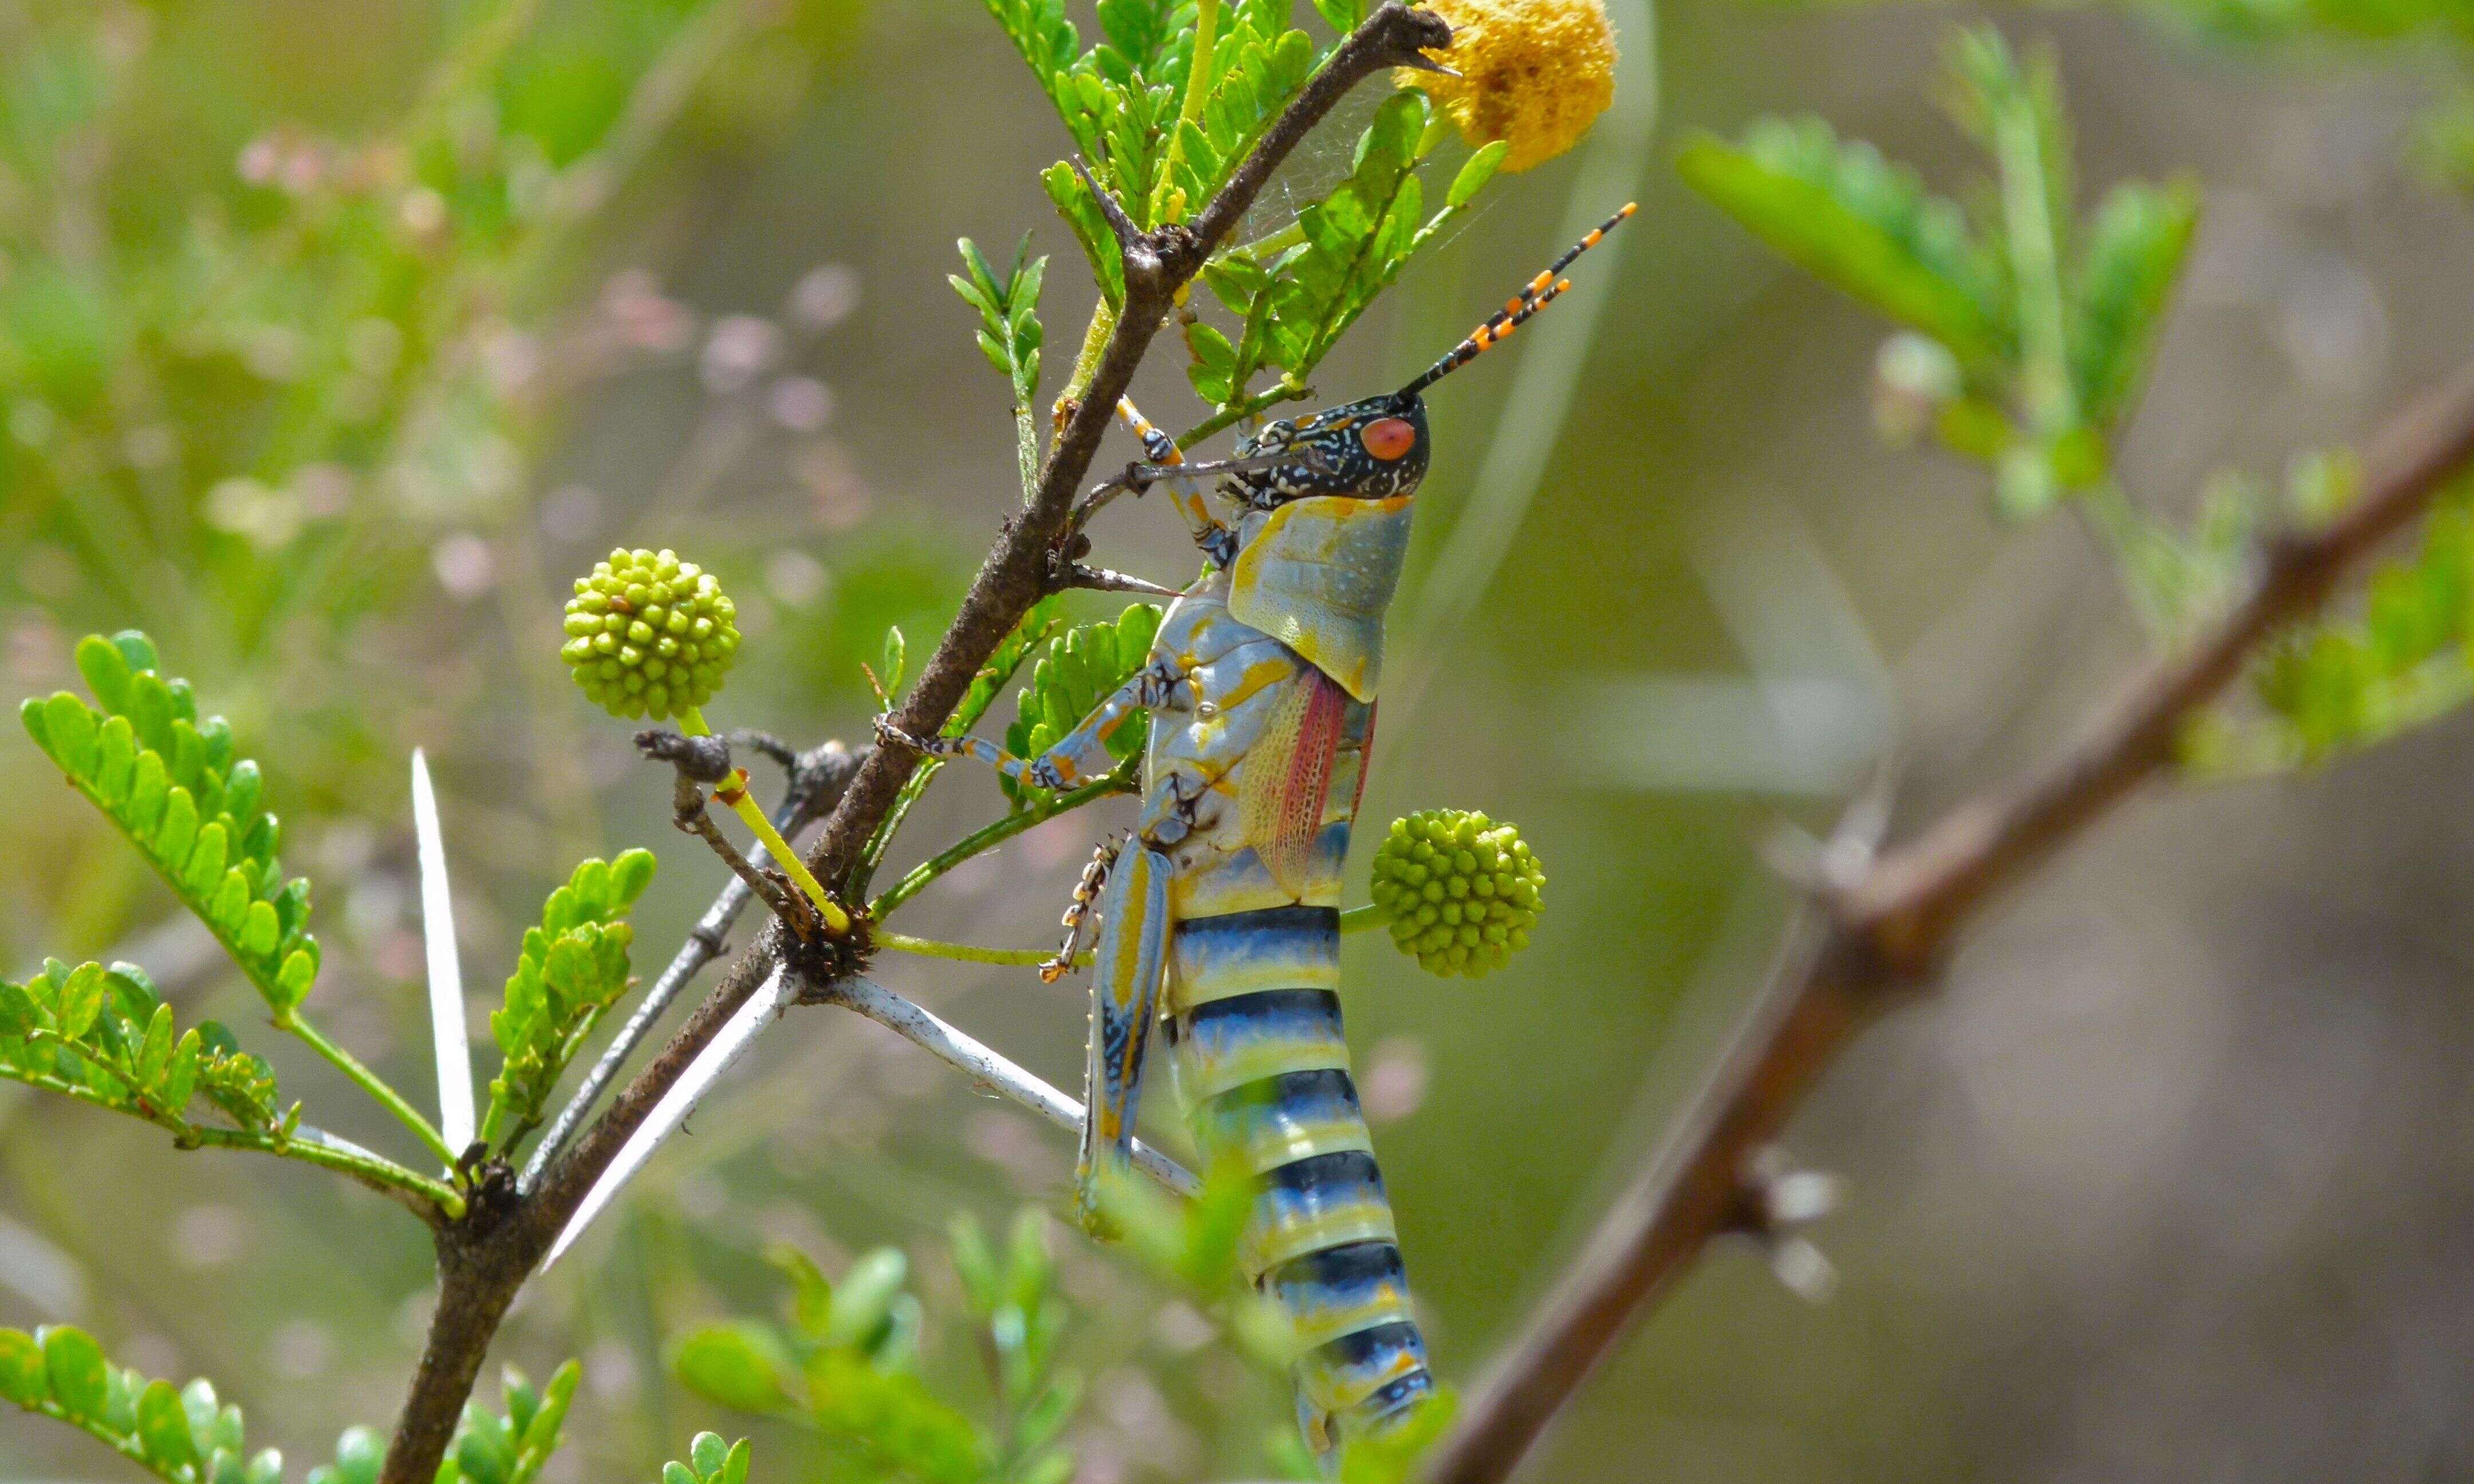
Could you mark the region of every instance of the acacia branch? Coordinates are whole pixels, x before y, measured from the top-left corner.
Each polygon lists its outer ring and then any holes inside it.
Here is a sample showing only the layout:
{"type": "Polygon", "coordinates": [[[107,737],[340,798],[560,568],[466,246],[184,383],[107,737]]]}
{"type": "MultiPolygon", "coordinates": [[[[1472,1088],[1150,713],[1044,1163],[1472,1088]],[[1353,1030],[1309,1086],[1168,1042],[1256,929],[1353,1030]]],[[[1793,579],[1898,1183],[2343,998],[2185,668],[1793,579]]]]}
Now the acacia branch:
{"type": "Polygon", "coordinates": [[[1593,1233],[1580,1256],[1469,1394],[1455,1425],[1428,1463],[1427,1484],[1491,1484],[1505,1477],[1643,1307],[1666,1290],[1714,1237],[1763,1226],[1755,1163],[1834,1057],[1903,993],[1928,984],[1957,934],[1995,895],[2080,834],[2172,761],[2184,725],[2234,682],[2275,632],[2316,611],[2347,574],[2419,516],[2474,458],[2474,364],[2386,425],[2369,445],[2363,496],[2329,525],[2271,541],[2250,592],[2181,655],[2160,665],[2112,705],[2077,745],[2016,783],[1953,808],[1918,837],[1819,894],[1809,922],[1716,1072],[1593,1233]]]}
{"type": "MultiPolygon", "coordinates": [[[[1090,383],[1070,412],[1032,496],[1007,522],[892,724],[912,735],[936,735],[999,644],[1060,580],[1055,552],[1115,407],[1182,290],[1244,215],[1282,161],[1358,82],[1392,67],[1427,65],[1422,52],[1449,46],[1451,31],[1438,16],[1388,0],[1336,48],[1191,225],[1167,224],[1123,244],[1125,296],[1090,383]]],[[[783,960],[784,935],[778,921],[768,926],[650,1063],[614,1097],[602,1115],[544,1171],[529,1196],[494,1170],[476,1183],[468,1215],[438,1233],[441,1296],[423,1357],[387,1454],[380,1484],[429,1484],[488,1347],[516,1294],[604,1168],[694,1058],[783,960]]],[[[918,763],[907,750],[876,748],[848,778],[807,861],[818,878],[839,889],[918,763]]]]}

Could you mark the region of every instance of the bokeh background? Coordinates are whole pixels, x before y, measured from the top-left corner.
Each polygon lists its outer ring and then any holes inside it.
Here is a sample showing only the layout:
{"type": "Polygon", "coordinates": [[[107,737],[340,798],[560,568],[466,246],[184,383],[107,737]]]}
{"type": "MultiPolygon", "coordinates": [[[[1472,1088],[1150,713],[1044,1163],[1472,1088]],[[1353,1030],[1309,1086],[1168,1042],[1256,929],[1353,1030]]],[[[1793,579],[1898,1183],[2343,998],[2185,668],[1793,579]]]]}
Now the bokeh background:
{"type": "MultiPolygon", "coordinates": [[[[1007,401],[945,283],[956,235],[1049,251],[1050,392],[1090,300],[1079,258],[1033,178],[1066,147],[1055,120],[979,6],[851,0],[264,0],[249,6],[0,0],[0,666],[18,694],[68,685],[77,634],[143,626],[265,765],[295,867],[316,880],[327,1028],[410,1089],[428,1087],[405,759],[422,745],[441,777],[468,979],[489,999],[542,896],[578,855],[650,845],[665,870],[640,918],[640,966],[661,960],[719,880],[716,865],[667,826],[667,787],[567,682],[554,651],[565,583],[614,544],[680,547],[739,593],[746,656],[713,717],[805,742],[865,731],[860,667],[894,622],[923,650],[1015,495],[1007,401]]],[[[1440,1363],[1466,1378],[1536,1296],[1698,1076],[1764,969],[1792,898],[1763,858],[1782,827],[1822,828],[1883,756],[1896,760],[1896,828],[2053,749],[2147,652],[2115,576],[2075,525],[1999,523],[1976,469],[1875,439],[1866,386],[1882,325],[1778,262],[1674,180],[1681,132],[1809,110],[1954,184],[1978,166],[1929,96],[1953,8],[1816,10],[1613,0],[1627,52],[1617,108],[1576,154],[1507,181],[1317,375],[1336,400],[1421,366],[1588,221],[1637,194],[1644,208],[1520,345],[1445,384],[1370,815],[1451,803],[1519,821],[1553,874],[1538,946],[1482,984],[1426,979],[1372,934],[1348,944],[1348,1017],[1440,1363]]],[[[1749,1247],[1717,1252],[1589,1388],[1531,1469],[1541,1480],[2439,1479],[2474,1475],[2474,722],[2458,715],[2315,773],[2143,799],[1973,934],[1939,998],[1899,1014],[1836,1070],[1792,1131],[1794,1155],[1850,1179],[1852,1203],[1817,1232],[1840,1278],[1826,1304],[1791,1296],[1749,1247]]],[[[2474,219],[2409,161],[2445,58],[2422,47],[2231,46],[2152,14],[2011,10],[1998,23],[2056,46],[2092,192],[2124,175],[2195,177],[2205,225],[2122,468],[2141,503],[2179,515],[2218,467],[2273,475],[2299,450],[2350,440],[2463,354],[2474,317],[2474,219]]],[[[667,1378],[663,1336],[776,1301],[759,1248],[794,1240],[828,1267],[883,1242],[908,1249],[932,1311],[952,1295],[945,1221],[1058,1199],[1067,1143],[867,1023],[813,1010],[775,1033],[580,1252],[524,1301],[497,1351],[539,1375],[574,1353],[587,1377],[557,1480],[647,1477],[700,1425],[746,1431],[667,1378]]],[[[128,1120],[0,1089],[0,1323],[79,1322],[148,1374],[208,1374],[295,1460],[325,1457],[343,1423],[390,1420],[428,1310],[426,1240],[385,1203],[298,1166],[181,1153],[128,1120]]],[[[1059,1228],[1076,1361],[1095,1377],[1079,1440],[1086,1481],[1245,1477],[1288,1401],[1211,1344],[1192,1313],[1059,1228]]],[[[0,958],[134,958],[193,1015],[253,1022],[253,995],[14,728],[1,744],[0,958]]],[[[1048,826],[934,888],[912,931],[1041,945],[1094,836],[1130,817],[1122,800],[1048,826]]],[[[1017,970],[891,959],[885,977],[1061,1084],[1079,1067],[1083,992],[1017,970]]],[[[0,1476],[136,1478],[87,1440],[12,1412],[0,1417],[0,1476]]],[[[313,1118],[385,1149],[402,1141],[324,1066],[257,1036],[313,1118]]],[[[1175,582],[1192,562],[1163,512],[1125,507],[1098,532],[1104,561],[1175,582]]],[[[983,776],[951,773],[914,817],[904,861],[1003,807],[983,776]]],[[[1181,426],[1192,399],[1169,366],[1137,384],[1153,418],[1181,426]]],[[[929,1372],[968,1396],[977,1359],[932,1325],[929,1372]]],[[[805,1442],[760,1429],[763,1476],[813,1476],[805,1442]]],[[[1308,184],[1346,167],[1340,127],[1293,169],[1308,184]]]]}

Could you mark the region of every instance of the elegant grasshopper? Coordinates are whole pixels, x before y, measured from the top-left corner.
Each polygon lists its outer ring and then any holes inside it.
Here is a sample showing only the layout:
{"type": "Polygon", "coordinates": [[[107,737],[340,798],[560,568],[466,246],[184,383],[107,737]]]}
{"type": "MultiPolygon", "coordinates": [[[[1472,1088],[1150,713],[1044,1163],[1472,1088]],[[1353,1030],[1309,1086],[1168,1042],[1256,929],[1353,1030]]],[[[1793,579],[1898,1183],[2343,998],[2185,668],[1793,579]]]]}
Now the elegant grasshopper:
{"type": "Polygon", "coordinates": [[[1287,1308],[1298,1330],[1299,1418],[1317,1448],[1402,1417],[1433,1389],[1389,1204],[1350,1074],[1337,993],[1341,870],[1363,784],[1381,665],[1384,617],[1403,567],[1414,496],[1431,460],[1423,390],[1508,336],[1569,285],[1560,272],[1635,210],[1629,203],[1532,280],[1503,308],[1401,390],[1260,427],[1226,461],[1186,463],[1172,442],[1121,403],[1149,458],[1086,495],[1073,529],[1118,492],[1166,484],[1210,564],[1172,606],[1145,665],[1048,753],[1025,759],[977,737],[910,738],[879,720],[882,740],[933,755],[975,757],[1030,786],[1067,789],[1108,770],[1107,738],[1139,712],[1152,717],[1139,822],[1130,839],[1104,846],[1076,891],[1064,944],[1042,976],[1054,980],[1076,959],[1097,897],[1086,1103],[1076,1199],[1088,1222],[1100,1172],[1128,1157],[1153,1023],[1162,1023],[1198,1143],[1206,1156],[1241,1160],[1261,1185],[1241,1257],[1251,1280],[1287,1308]],[[1225,519],[1189,486],[1214,477],[1225,519]]]}

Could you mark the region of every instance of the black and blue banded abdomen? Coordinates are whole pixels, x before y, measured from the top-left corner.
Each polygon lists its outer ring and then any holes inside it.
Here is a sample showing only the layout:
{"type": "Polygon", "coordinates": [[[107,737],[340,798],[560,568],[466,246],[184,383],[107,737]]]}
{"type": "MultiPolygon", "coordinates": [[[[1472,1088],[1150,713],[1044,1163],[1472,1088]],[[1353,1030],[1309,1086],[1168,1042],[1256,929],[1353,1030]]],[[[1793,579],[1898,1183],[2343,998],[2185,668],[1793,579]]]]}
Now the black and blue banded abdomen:
{"type": "Polygon", "coordinates": [[[1338,1000],[1338,913],[1332,908],[1294,906],[1180,921],[1172,945],[1169,990],[1176,1070],[1198,1143],[1208,1160],[1239,1159],[1260,1183],[1255,1209],[1240,1251],[1249,1274],[1293,1316],[1302,1345],[1297,1377],[1309,1411],[1358,1430],[1397,1414],[1433,1390],[1422,1339],[1416,1326],[1394,1220],[1350,1074],[1338,1000]]]}

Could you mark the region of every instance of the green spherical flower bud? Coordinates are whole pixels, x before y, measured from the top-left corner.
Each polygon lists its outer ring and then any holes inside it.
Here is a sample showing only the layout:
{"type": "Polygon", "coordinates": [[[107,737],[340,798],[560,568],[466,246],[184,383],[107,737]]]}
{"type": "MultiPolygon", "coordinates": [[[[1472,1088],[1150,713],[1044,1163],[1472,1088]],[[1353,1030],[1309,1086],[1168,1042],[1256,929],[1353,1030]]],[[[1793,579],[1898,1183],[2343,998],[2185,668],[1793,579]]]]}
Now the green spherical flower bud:
{"type": "Polygon", "coordinates": [[[671,552],[618,549],[577,582],[565,610],[563,657],[577,683],[591,699],[617,716],[661,721],[704,705],[719,689],[739,644],[734,605],[710,573],[671,552]]]}
{"type": "Polygon", "coordinates": [[[1545,873],[1514,826],[1493,824],[1485,814],[1455,810],[1426,810],[1393,822],[1373,858],[1371,896],[1391,917],[1390,933],[1395,945],[1434,974],[1480,977],[1502,966],[1512,954],[1526,947],[1541,905],[1545,873]]]}

